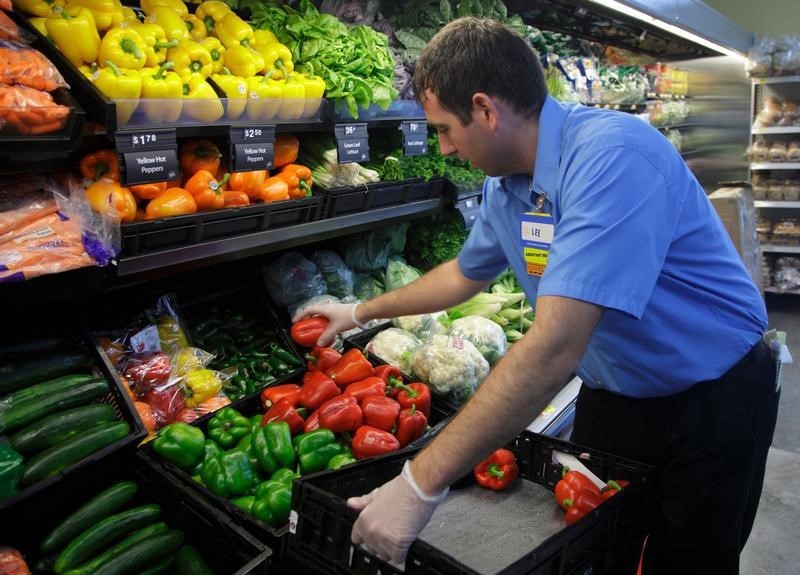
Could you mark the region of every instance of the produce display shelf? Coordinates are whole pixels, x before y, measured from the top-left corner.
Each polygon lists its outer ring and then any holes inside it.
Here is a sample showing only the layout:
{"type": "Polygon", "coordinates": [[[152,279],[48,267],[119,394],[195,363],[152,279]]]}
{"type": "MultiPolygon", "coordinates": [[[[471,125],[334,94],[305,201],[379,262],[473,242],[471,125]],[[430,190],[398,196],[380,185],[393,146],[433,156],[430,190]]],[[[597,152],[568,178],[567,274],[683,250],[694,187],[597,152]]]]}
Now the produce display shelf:
{"type": "Polygon", "coordinates": [[[441,207],[441,197],[353,214],[253,232],[195,243],[174,246],[147,253],[140,252],[136,255],[120,256],[117,265],[117,276],[124,276],[182,264],[197,263],[208,264],[243,258],[258,254],[316,242],[329,238],[368,229],[378,222],[385,224],[411,217],[419,217],[438,213],[441,207]]]}
{"type": "Polygon", "coordinates": [[[337,188],[324,190],[326,217],[331,218],[338,216],[364,212],[369,210],[391,206],[407,204],[411,202],[436,198],[442,196],[444,178],[434,178],[427,181],[421,178],[407,180],[394,182],[378,182],[352,188],[337,188]]]}
{"type": "MultiPolygon", "coordinates": [[[[554,451],[574,456],[601,478],[618,478],[632,481],[628,487],[573,525],[565,526],[559,522],[544,540],[528,540],[522,556],[494,572],[509,573],[552,574],[605,573],[620,567],[624,557],[631,559],[641,547],[645,535],[651,467],[553,438],[525,431],[507,446],[516,454],[522,483],[504,494],[511,499],[529,488],[553,490],[562,473],[562,465],[554,462],[554,451]]],[[[416,453],[417,449],[405,449],[353,467],[323,474],[312,474],[295,480],[293,487],[293,509],[290,521],[289,557],[320,572],[340,574],[353,573],[397,574],[401,571],[350,542],[350,535],[357,513],[346,506],[346,498],[366,493],[395,477],[406,460],[416,453]]],[[[422,537],[412,544],[405,565],[405,573],[450,573],[475,574],[479,572],[425,539],[424,530],[422,537]]],[[[551,496],[538,497],[538,506],[525,512],[528,522],[543,523],[547,517],[553,518],[562,513],[551,496]]],[[[463,527],[468,534],[478,529],[484,545],[501,546],[501,533],[486,532],[491,522],[486,520],[463,527]]],[[[474,479],[471,473],[451,486],[451,498],[458,496],[459,490],[474,487],[474,479]]],[[[478,516],[492,493],[474,498],[473,510],[478,516]]],[[[503,521],[494,525],[504,533],[508,527],[503,521]]],[[[437,525],[435,514],[429,527],[437,525]]],[[[493,507],[486,507],[484,513],[490,514],[493,507]]]]}

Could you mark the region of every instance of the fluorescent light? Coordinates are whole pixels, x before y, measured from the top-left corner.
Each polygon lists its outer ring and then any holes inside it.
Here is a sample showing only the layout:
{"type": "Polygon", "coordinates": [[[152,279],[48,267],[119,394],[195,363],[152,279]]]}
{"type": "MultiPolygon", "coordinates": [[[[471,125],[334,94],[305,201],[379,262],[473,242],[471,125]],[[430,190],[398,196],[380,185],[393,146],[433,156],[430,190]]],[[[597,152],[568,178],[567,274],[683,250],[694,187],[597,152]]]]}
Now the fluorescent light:
{"type": "Polygon", "coordinates": [[[651,24],[661,29],[671,33],[679,37],[686,39],[720,53],[738,58],[746,61],[747,57],[744,54],[711,41],[685,29],[654,17],[635,8],[631,7],[616,0],[590,0],[590,1],[629,16],[646,23],[651,24]]]}

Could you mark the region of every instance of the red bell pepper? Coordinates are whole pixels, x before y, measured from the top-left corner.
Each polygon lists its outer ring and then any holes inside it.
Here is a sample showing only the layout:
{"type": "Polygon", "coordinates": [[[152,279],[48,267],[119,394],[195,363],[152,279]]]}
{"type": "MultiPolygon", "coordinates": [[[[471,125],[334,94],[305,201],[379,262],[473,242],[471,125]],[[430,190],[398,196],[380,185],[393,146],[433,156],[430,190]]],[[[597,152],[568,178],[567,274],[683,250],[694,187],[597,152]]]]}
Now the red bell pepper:
{"type": "Polygon", "coordinates": [[[577,495],[582,489],[591,492],[599,496],[600,492],[594,483],[590,480],[582,473],[576,470],[571,470],[564,473],[556,485],[554,491],[554,495],[559,505],[565,509],[571,508],[577,495]]]}
{"type": "Polygon", "coordinates": [[[317,409],[328,400],[340,395],[341,391],[334,381],[322,372],[318,371],[311,372],[306,372],[303,377],[303,384],[298,395],[298,403],[313,411],[317,409]]]}
{"type": "Polygon", "coordinates": [[[367,425],[363,425],[357,429],[352,441],[352,446],[353,454],[356,459],[362,459],[396,451],[400,446],[396,437],[387,431],[367,425]]]}
{"type": "Polygon", "coordinates": [[[625,480],[609,480],[604,488],[600,490],[600,495],[603,500],[609,499],[615,495],[620,491],[629,485],[630,482],[625,480]]]}
{"type": "Polygon", "coordinates": [[[404,383],[402,373],[398,367],[386,364],[385,365],[374,366],[374,376],[380,378],[385,382],[386,382],[390,397],[395,398],[399,394],[400,389],[394,386],[404,383]]]}
{"type": "Polygon", "coordinates": [[[414,405],[410,406],[412,407],[401,410],[397,419],[397,426],[395,435],[398,439],[401,448],[411,443],[423,435],[427,429],[428,423],[427,417],[414,405]]]}
{"type": "Polygon", "coordinates": [[[588,477],[579,471],[575,470],[566,470],[561,479],[571,486],[577,491],[581,489],[586,489],[599,494],[599,489],[588,477]]]}
{"type": "Polygon", "coordinates": [[[261,426],[263,427],[272,422],[276,422],[285,421],[289,426],[292,435],[296,435],[304,431],[305,422],[302,416],[287,398],[279,400],[267,410],[261,420],[261,426]]]}
{"type": "Polygon", "coordinates": [[[306,433],[320,428],[319,417],[319,410],[315,410],[307,419],[306,418],[303,432],[306,433]]]}
{"type": "Polygon", "coordinates": [[[165,385],[165,386],[150,389],[143,395],[142,400],[146,403],[150,405],[154,412],[156,419],[165,423],[170,423],[176,420],[179,413],[183,410],[185,396],[178,385],[165,385]]]}
{"type": "Polygon", "coordinates": [[[348,384],[352,383],[373,375],[373,368],[371,364],[367,359],[362,351],[357,348],[352,348],[343,354],[341,358],[324,373],[334,380],[339,387],[343,388],[348,384]]]}
{"type": "Polygon", "coordinates": [[[289,383],[266,388],[261,392],[261,403],[265,411],[281,399],[287,399],[295,407],[298,403],[298,397],[301,387],[296,384],[289,383]]]}
{"type": "Polygon", "coordinates": [[[290,329],[290,335],[294,342],[305,347],[315,347],[318,340],[329,324],[329,320],[322,316],[312,316],[293,323],[290,329]]]}
{"type": "Polygon", "coordinates": [[[307,362],[307,369],[310,371],[318,370],[323,372],[333,365],[341,358],[341,354],[336,349],[329,347],[314,347],[311,352],[305,355],[307,362]]]}
{"type": "Polygon", "coordinates": [[[133,385],[137,386],[137,392],[142,392],[157,387],[163,386],[168,382],[170,375],[170,357],[166,354],[162,352],[154,352],[150,353],[137,353],[128,358],[124,371],[124,375],[133,385]]]}
{"type": "Polygon", "coordinates": [[[397,396],[397,400],[400,404],[402,408],[409,408],[414,405],[428,418],[430,417],[431,401],[431,393],[428,385],[420,382],[415,382],[407,385],[401,384],[395,386],[399,391],[397,396]]]}
{"type": "Polygon", "coordinates": [[[495,490],[502,490],[506,488],[516,479],[519,474],[519,470],[514,453],[509,450],[504,448],[498,449],[480,463],[474,469],[474,475],[478,484],[484,487],[495,490]]]}
{"type": "Polygon", "coordinates": [[[343,393],[354,397],[360,401],[364,398],[371,395],[386,396],[387,387],[385,382],[381,379],[373,376],[348,384],[344,389],[343,393]]]}
{"type": "Polygon", "coordinates": [[[581,518],[601,504],[605,501],[596,490],[592,490],[585,488],[580,488],[576,493],[565,515],[565,520],[568,526],[581,518]]]}
{"type": "Polygon", "coordinates": [[[395,429],[397,419],[401,409],[399,403],[395,400],[382,395],[369,395],[362,398],[360,404],[363,414],[363,424],[371,426],[391,432],[395,429]]]}
{"type": "Polygon", "coordinates": [[[320,427],[329,429],[335,433],[351,432],[356,430],[362,424],[363,418],[362,410],[355,398],[351,396],[341,395],[325,402],[319,409],[319,421],[320,427]]]}

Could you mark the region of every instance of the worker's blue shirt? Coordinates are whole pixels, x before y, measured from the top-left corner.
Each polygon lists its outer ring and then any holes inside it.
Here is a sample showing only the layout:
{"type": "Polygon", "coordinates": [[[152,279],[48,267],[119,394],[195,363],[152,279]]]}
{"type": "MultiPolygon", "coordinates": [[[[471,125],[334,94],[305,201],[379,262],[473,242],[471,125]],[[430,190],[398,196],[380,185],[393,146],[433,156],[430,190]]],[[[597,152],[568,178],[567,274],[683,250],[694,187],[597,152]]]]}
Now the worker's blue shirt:
{"type": "Polygon", "coordinates": [[[640,398],[675,394],[697,382],[719,378],[757,342],[767,325],[765,305],[704,191],[672,145],[647,123],[625,113],[561,104],[548,97],[541,112],[533,182],[526,174],[485,180],[480,213],[457,259],[463,274],[472,280],[491,280],[510,264],[532,303],[538,295],[563,296],[602,306],[605,310],[576,372],[585,384],[640,398]],[[539,194],[547,194],[543,211],[552,214],[555,228],[547,264],[542,277],[528,275],[520,241],[522,213],[533,212],[539,194]]]}

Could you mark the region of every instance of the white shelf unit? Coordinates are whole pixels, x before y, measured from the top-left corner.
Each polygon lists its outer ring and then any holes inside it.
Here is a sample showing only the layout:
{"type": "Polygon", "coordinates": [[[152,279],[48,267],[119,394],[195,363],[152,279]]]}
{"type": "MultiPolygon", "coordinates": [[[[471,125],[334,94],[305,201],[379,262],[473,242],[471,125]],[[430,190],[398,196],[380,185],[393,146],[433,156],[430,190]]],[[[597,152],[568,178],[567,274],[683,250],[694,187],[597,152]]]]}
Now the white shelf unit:
{"type": "MultiPolygon", "coordinates": [[[[763,78],[753,78],[751,84],[751,128],[750,145],[759,140],[765,140],[770,146],[777,142],[782,142],[788,146],[791,141],[800,141],[800,125],[782,126],[761,126],[758,121],[758,116],[768,98],[774,98],[781,102],[792,102],[800,107],[800,75],[763,78]]],[[[755,198],[754,205],[760,218],[765,218],[776,222],[785,218],[800,218],[800,203],[793,193],[788,199],[780,200],[774,197],[770,189],[769,199],[765,198],[763,190],[776,182],[780,185],[793,184],[800,186],[800,162],[783,162],[763,161],[750,163],[750,179],[753,183],[755,198]]],[[[772,286],[772,265],[783,264],[800,254],[800,245],[789,245],[770,242],[768,237],[761,242],[761,251],[767,262],[765,274],[765,291],[769,293],[800,293],[800,290],[786,291],[780,290],[772,286]]]]}

